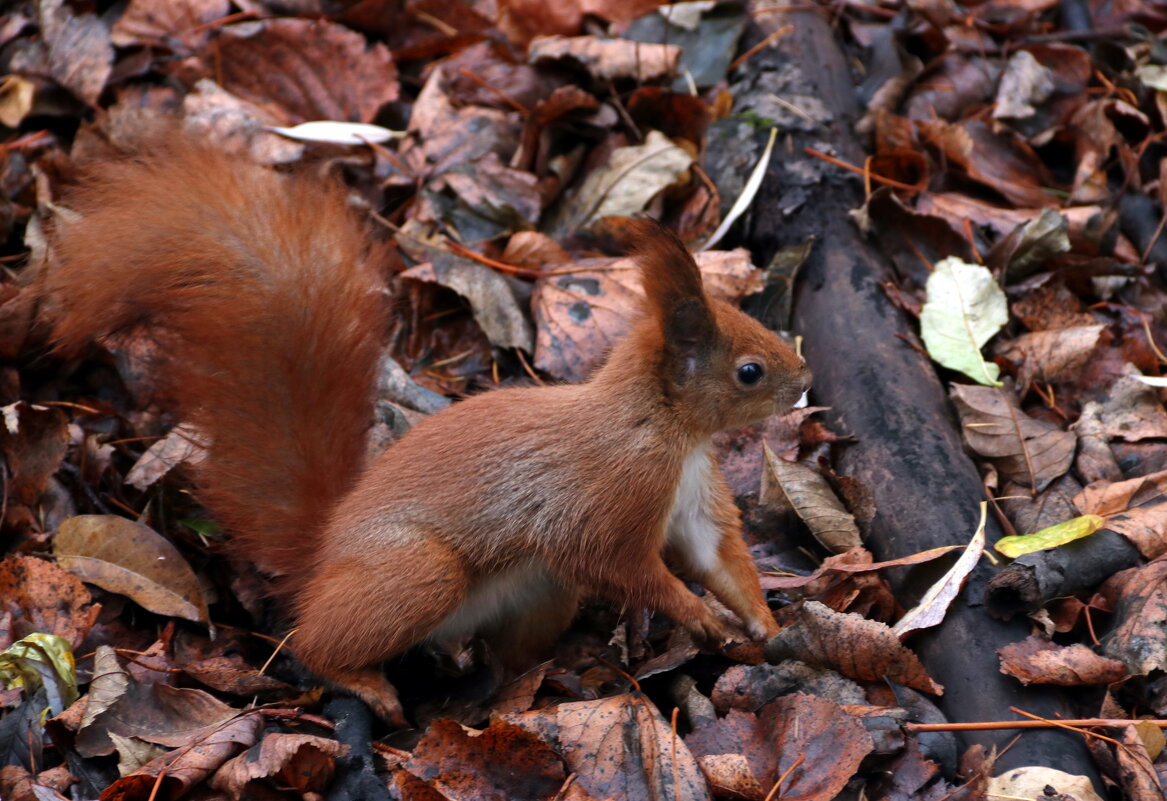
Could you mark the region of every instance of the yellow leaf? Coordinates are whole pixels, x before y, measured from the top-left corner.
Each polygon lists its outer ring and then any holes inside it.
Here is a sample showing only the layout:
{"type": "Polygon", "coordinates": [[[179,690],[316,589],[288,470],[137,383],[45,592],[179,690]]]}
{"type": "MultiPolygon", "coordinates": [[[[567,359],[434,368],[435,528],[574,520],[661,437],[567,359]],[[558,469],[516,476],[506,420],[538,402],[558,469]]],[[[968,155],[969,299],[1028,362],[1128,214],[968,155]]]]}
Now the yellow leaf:
{"type": "Polygon", "coordinates": [[[1004,537],[998,540],[994,546],[997,551],[1010,558],[1016,558],[1021,555],[1062,545],[1087,536],[1102,528],[1105,522],[1103,518],[1097,515],[1087,514],[1046,528],[1030,534],[1004,537]]]}

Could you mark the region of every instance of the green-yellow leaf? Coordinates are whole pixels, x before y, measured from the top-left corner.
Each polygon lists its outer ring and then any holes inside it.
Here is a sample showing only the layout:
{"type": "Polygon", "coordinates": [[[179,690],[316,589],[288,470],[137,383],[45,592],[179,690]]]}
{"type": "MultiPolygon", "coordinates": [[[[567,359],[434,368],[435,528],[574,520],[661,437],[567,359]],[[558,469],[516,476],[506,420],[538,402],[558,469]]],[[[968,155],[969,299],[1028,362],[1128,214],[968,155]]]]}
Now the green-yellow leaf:
{"type": "Polygon", "coordinates": [[[1030,534],[1004,537],[998,540],[994,546],[997,551],[1010,558],[1016,558],[1022,555],[1062,545],[1087,536],[1102,528],[1106,522],[1099,515],[1087,514],[1046,528],[1030,534]]]}
{"type": "Polygon", "coordinates": [[[949,257],[937,263],[926,284],[926,300],[920,315],[921,332],[928,354],[942,366],[958,371],[981,384],[1000,387],[998,366],[983,359],[980,348],[1008,322],[1007,298],[986,267],[966,263],[955,257],[949,257]]]}
{"type": "Polygon", "coordinates": [[[0,684],[7,688],[23,688],[28,695],[42,686],[46,689],[50,708],[54,715],[59,714],[79,697],[74,659],[68,640],[58,636],[44,633],[33,633],[13,644],[0,654],[0,684]]]}

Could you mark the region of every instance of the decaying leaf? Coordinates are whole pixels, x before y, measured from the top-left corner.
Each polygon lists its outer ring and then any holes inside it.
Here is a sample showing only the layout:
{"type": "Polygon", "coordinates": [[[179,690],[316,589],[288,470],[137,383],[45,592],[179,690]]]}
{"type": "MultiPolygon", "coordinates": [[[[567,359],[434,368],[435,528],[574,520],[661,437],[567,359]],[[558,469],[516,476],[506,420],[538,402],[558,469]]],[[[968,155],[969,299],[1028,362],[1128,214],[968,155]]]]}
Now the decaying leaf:
{"type": "MultiPolygon", "coordinates": [[[[1167,413],[1155,390],[1132,374],[1120,376],[1111,386],[1108,397],[1102,405],[1101,421],[1108,438],[1133,442],[1148,438],[1167,438],[1167,413]]],[[[1129,364],[1127,369],[1137,373],[1129,364]]]]}
{"type": "Polygon", "coordinates": [[[48,51],[49,68],[53,78],[89,106],[95,106],[113,67],[114,51],[104,24],[92,13],[75,13],[70,5],[62,0],[44,0],[38,4],[40,28],[48,51]]]}
{"type": "Polygon", "coordinates": [[[233,798],[242,798],[247,782],[271,776],[282,787],[291,787],[301,794],[320,793],[326,789],[333,775],[334,759],[348,753],[349,747],[332,739],[308,734],[270,732],[255,745],[222,765],[210,780],[211,787],[228,793],[233,798]]]}
{"type": "Polygon", "coordinates": [[[967,577],[975,567],[984,551],[985,545],[985,530],[987,511],[987,503],[982,501],[980,521],[972,538],[962,554],[947,572],[928,589],[921,601],[892,626],[892,630],[902,638],[911,632],[937,625],[942,622],[949,606],[959,592],[967,577]]]}
{"type": "Polygon", "coordinates": [[[682,48],[669,44],[650,44],[621,39],[606,39],[593,36],[566,37],[562,36],[537,37],[528,47],[528,58],[533,63],[561,60],[572,60],[584,66],[593,77],[604,82],[621,78],[631,78],[641,83],[674,73],[682,48]]]}
{"type": "Polygon", "coordinates": [[[38,501],[52,475],[59,469],[68,445],[67,422],[59,410],[18,401],[2,408],[4,425],[0,426],[0,450],[3,454],[10,475],[5,488],[9,498],[25,505],[33,505],[38,501]]]}
{"type": "Polygon", "coordinates": [[[145,525],[114,515],[84,515],[68,519],[60,526],[53,539],[54,552],[63,567],[86,581],[109,591],[125,595],[152,612],[208,624],[209,615],[201,587],[193,571],[173,544],[145,525]]]}
{"type": "Polygon", "coordinates": [[[205,447],[199,440],[198,432],[191,425],[183,423],[176,426],[162,439],[152,444],[142,455],[126,475],[124,482],[140,490],[144,490],[159,480],[172,469],[182,464],[195,465],[201,463],[205,456],[205,447]]]}
{"type": "Polygon", "coordinates": [[[477,798],[540,799],[552,796],[563,784],[566,778],[563,761],[541,738],[512,722],[497,720],[480,732],[466,729],[451,720],[438,720],[429,726],[405,767],[410,773],[426,782],[450,801],[470,801],[477,798]]]}
{"type": "Polygon", "coordinates": [[[1018,382],[1020,386],[1028,386],[1032,381],[1055,382],[1073,380],[1078,377],[1094,351],[1106,326],[1097,324],[1039,331],[1020,335],[998,351],[1001,355],[1020,364],[1018,382]]]}
{"type": "Polygon", "coordinates": [[[594,798],[683,798],[698,801],[709,798],[709,790],[692,755],[679,737],[674,737],[669,724],[644,696],[634,693],[587,701],[560,704],[552,709],[534,711],[504,718],[531,732],[540,735],[559,751],[568,771],[574,774],[581,787],[594,798]]]}
{"type": "MultiPolygon", "coordinates": [[[[601,362],[640,312],[643,300],[639,271],[634,259],[624,257],[583,259],[537,280],[532,298],[533,315],[536,323],[535,365],[556,377],[578,382],[584,380],[601,362]]],[[[711,251],[694,255],[705,285],[711,295],[733,303],[762,288],[761,273],[751,264],[748,252],[741,248],[730,251],[711,251]]]]}
{"type": "Polygon", "coordinates": [[[190,738],[174,751],[166,753],[148,763],[138,770],[117,780],[106,789],[102,796],[105,801],[135,798],[147,798],[157,785],[167,798],[177,798],[208,778],[230,759],[256,742],[263,729],[262,721],[257,714],[239,714],[217,727],[190,738]]]}
{"type": "Polygon", "coordinates": [[[1126,592],[1120,597],[1115,614],[1115,626],[1103,641],[1105,653],[1123,662],[1133,675],[1145,675],[1154,670],[1167,670],[1167,560],[1157,560],[1141,567],[1117,574],[1111,581],[1121,581],[1126,592]]]}
{"type": "Polygon", "coordinates": [[[920,315],[921,334],[929,354],[939,364],[962,373],[981,384],[1000,387],[999,367],[982,359],[981,349],[1008,321],[1008,310],[1005,295],[986,268],[949,257],[937,263],[926,284],[927,298],[920,315]]]}
{"type": "Polygon", "coordinates": [[[1001,537],[994,545],[995,550],[1010,558],[1016,558],[1022,555],[1062,545],[1086,537],[1102,528],[1105,524],[1105,519],[1096,515],[1082,515],[1029,534],[1001,537]]]}
{"type": "Polygon", "coordinates": [[[53,634],[33,633],[19,640],[0,653],[0,683],[6,689],[20,688],[29,697],[40,688],[44,689],[52,714],[59,715],[79,697],[74,657],[68,641],[53,634]]]}
{"type": "Polygon", "coordinates": [[[119,662],[114,649],[107,645],[99,645],[95,653],[92,678],[87,695],[87,703],[81,721],[81,729],[93,724],[100,714],[117,702],[125,693],[129,685],[129,677],[119,662]]]}
{"type": "Polygon", "coordinates": [[[1042,637],[1033,635],[1020,642],[1008,645],[998,650],[1001,661],[1001,672],[1016,678],[1024,684],[1051,684],[1063,686],[1075,686],[1109,684],[1120,681],[1129,675],[1122,661],[1101,656],[1085,645],[1078,643],[1067,646],[1059,646],[1042,637]]]}
{"type": "Polygon", "coordinates": [[[799,515],[819,542],[836,554],[861,545],[860,535],[853,516],[847,510],[821,474],[799,463],[783,460],[774,455],[767,444],[763,441],[764,465],[762,487],[759,496],[761,501],[772,503],[782,499],[799,515]]]}
{"type": "Polygon", "coordinates": [[[619,148],[614,151],[605,166],[588,174],[581,187],[562,210],[554,229],[560,233],[571,233],[607,216],[632,216],[641,212],[658,193],[677,182],[693,163],[692,156],[661,133],[654,130],[647,133],[643,144],[619,148]]]}
{"type": "Polygon", "coordinates": [[[1073,432],[1063,431],[1052,423],[1030,417],[1022,411],[1013,393],[998,388],[967,385],[953,385],[951,395],[961,419],[963,436],[969,448],[979,455],[992,459],[1005,478],[1037,491],[1042,490],[1069,468],[1074,456],[1076,438],[1073,432]]]}
{"type": "Polygon", "coordinates": [[[7,612],[15,618],[14,633],[18,637],[37,632],[57,635],[67,640],[73,649],[78,648],[95,621],[101,607],[91,603],[91,595],[78,578],[55,564],[42,559],[13,554],[0,561],[0,613],[7,612]]]}
{"type": "Polygon", "coordinates": [[[900,643],[899,636],[884,624],[849,613],[838,613],[816,601],[808,601],[803,606],[797,623],[785,629],[766,644],[766,657],[771,663],[791,658],[814,664],[829,667],[850,678],[865,681],[891,680],[925,692],[941,695],[943,688],[928,676],[916,655],[900,643]]]}
{"type": "MultiPolygon", "coordinates": [[[[723,718],[696,730],[684,739],[697,756],[742,755],[753,781],[743,777],[734,780],[737,786],[769,791],[780,777],[790,772],[782,786],[782,798],[829,801],[841,791],[862,760],[872,749],[872,740],[860,721],[829,700],[801,693],[780,697],[754,715],[733,709],[723,718]],[[796,762],[801,763],[791,772],[796,762]]],[[[736,762],[731,769],[737,775],[744,768],[736,762]]],[[[761,801],[766,795],[748,795],[752,800],[761,801]]]]}
{"type": "Polygon", "coordinates": [[[1146,558],[1154,559],[1167,551],[1167,470],[1145,476],[1115,483],[1099,481],[1085,488],[1074,500],[1075,506],[1084,514],[1098,515],[1104,518],[1106,528],[1129,538],[1146,558]]]}

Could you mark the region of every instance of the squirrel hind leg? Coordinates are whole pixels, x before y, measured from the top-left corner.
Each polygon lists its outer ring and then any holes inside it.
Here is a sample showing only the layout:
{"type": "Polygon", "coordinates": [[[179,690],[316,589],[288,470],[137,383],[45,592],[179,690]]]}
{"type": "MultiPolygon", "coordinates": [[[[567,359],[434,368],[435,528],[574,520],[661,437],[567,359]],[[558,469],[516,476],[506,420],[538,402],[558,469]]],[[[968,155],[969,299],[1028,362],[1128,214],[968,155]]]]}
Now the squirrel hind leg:
{"type": "Polygon", "coordinates": [[[409,649],[434,631],[464,600],[467,582],[462,560],[442,543],[422,538],[399,548],[385,547],[378,552],[323,563],[306,582],[297,599],[298,614],[296,632],[290,643],[296,656],[309,669],[332,684],[349,691],[369,704],[376,714],[391,725],[402,726],[406,724],[396,691],[380,671],[378,664],[409,649]]]}
{"type": "Polygon", "coordinates": [[[516,614],[500,621],[483,632],[484,637],[493,652],[507,670],[518,673],[530,668],[533,660],[543,658],[560,635],[569,627],[579,608],[582,594],[578,588],[548,581],[542,588],[533,602],[516,614]]]}

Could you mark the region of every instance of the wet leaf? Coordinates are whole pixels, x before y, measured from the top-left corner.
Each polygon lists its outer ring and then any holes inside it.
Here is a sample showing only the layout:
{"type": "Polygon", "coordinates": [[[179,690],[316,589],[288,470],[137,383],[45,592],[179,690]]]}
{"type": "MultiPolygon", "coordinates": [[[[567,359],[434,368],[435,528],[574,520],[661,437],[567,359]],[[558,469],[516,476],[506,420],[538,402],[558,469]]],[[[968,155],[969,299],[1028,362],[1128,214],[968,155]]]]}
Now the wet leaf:
{"type": "Polygon", "coordinates": [[[1088,325],[1034,332],[1020,335],[999,349],[999,354],[1021,365],[1017,379],[1020,386],[1027,386],[1036,379],[1045,382],[1072,381],[1077,380],[1090,359],[1104,329],[1105,325],[1088,325]]]}
{"type": "Polygon", "coordinates": [[[1155,670],[1167,670],[1167,561],[1158,560],[1141,567],[1118,573],[1111,581],[1126,579],[1122,584],[1124,589],[1115,611],[1114,628],[1103,640],[1104,652],[1108,655],[1122,661],[1133,675],[1146,675],[1155,670]]]}
{"type": "Polygon", "coordinates": [[[203,623],[209,623],[207,604],[196,576],[178,550],[167,540],[147,526],[114,515],[85,515],[72,518],[61,524],[53,539],[54,552],[63,567],[86,581],[109,591],[125,595],[150,611],[203,623]]]}
{"type": "Polygon", "coordinates": [[[54,564],[41,559],[13,554],[0,561],[0,610],[10,613],[18,622],[13,627],[18,637],[35,632],[54,634],[64,638],[74,650],[79,646],[95,621],[101,607],[91,603],[91,596],[77,577],[54,564]]]}
{"type": "Polygon", "coordinates": [[[767,444],[763,442],[765,465],[759,498],[762,503],[772,503],[784,500],[807,525],[817,540],[831,551],[839,553],[861,544],[861,538],[853,516],[847,510],[821,474],[797,462],[786,461],[775,456],[767,444]]]}
{"type": "Polygon", "coordinates": [[[1017,558],[1021,555],[1055,547],[1086,537],[1104,527],[1106,520],[1096,515],[1083,515],[1045,528],[1030,534],[1001,537],[994,545],[995,550],[1010,558],[1017,558]]]}
{"type": "Polygon", "coordinates": [[[97,16],[91,13],[75,14],[70,6],[62,0],[43,0],[38,5],[40,26],[48,52],[49,69],[53,78],[89,106],[95,106],[112,70],[114,53],[106,27],[97,16]]]}
{"type": "Polygon", "coordinates": [[[981,348],[1009,321],[1005,295],[986,268],[950,257],[938,263],[926,282],[927,299],[920,314],[921,333],[929,355],[941,365],[963,373],[979,383],[991,386],[1000,386],[999,367],[982,359],[981,348]]]}

